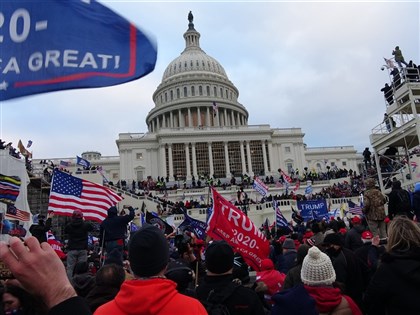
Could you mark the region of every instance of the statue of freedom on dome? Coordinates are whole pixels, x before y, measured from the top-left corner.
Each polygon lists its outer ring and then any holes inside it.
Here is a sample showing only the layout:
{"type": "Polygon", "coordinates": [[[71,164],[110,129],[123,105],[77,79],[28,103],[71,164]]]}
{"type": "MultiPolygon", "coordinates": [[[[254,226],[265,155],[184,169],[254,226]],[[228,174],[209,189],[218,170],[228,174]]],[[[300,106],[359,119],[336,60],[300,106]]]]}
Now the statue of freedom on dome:
{"type": "Polygon", "coordinates": [[[193,21],[193,15],[191,10],[188,15],[188,20],[191,24],[193,21]]]}

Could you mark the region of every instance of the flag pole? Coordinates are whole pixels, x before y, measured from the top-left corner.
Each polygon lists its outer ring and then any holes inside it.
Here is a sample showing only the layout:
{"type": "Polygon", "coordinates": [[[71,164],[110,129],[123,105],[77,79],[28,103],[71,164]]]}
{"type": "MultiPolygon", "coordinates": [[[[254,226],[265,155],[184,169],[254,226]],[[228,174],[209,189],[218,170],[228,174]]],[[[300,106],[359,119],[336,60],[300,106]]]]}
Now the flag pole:
{"type": "Polygon", "coordinates": [[[105,230],[104,228],[102,236],[101,249],[100,261],[99,263],[101,267],[103,262],[104,263],[105,259],[104,260],[102,263],[102,257],[106,256],[105,255],[104,250],[104,244],[105,230]]]}

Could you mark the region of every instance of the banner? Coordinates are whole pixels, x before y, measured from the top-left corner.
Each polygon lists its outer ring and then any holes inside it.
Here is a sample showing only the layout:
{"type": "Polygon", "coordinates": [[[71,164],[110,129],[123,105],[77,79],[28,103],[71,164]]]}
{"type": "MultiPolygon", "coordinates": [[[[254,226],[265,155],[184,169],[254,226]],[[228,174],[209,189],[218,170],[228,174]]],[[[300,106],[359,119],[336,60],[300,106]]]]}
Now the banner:
{"type": "Polygon", "coordinates": [[[207,235],[216,240],[225,240],[242,256],[246,263],[256,270],[260,270],[262,260],[268,257],[269,253],[269,243],[264,235],[244,213],[224,198],[213,188],[211,188],[213,200],[213,210],[208,222],[207,235]]]}
{"type": "Polygon", "coordinates": [[[207,225],[206,223],[199,220],[193,218],[188,215],[184,209],[184,220],[178,227],[179,229],[193,232],[197,237],[198,239],[205,240],[206,238],[206,231],[207,225]]]}
{"type": "Polygon", "coordinates": [[[263,196],[266,196],[268,192],[269,187],[262,182],[257,176],[254,180],[253,184],[253,188],[257,191],[263,196]]]}
{"type": "Polygon", "coordinates": [[[320,199],[322,200],[315,200],[299,201],[298,200],[297,205],[300,211],[301,210],[300,214],[303,218],[305,222],[312,220],[319,220],[328,215],[328,209],[327,204],[325,199],[320,199]]]}
{"type": "Polygon", "coordinates": [[[76,164],[79,165],[80,165],[87,169],[90,168],[90,163],[89,161],[78,156],[76,156],[77,160],[76,164]]]}
{"type": "Polygon", "coordinates": [[[14,0],[1,2],[0,26],[1,30],[0,43],[2,47],[0,62],[0,101],[33,94],[66,89],[99,87],[119,84],[140,78],[154,70],[157,54],[156,45],[129,21],[94,0],[58,0],[38,1],[14,0]]]}

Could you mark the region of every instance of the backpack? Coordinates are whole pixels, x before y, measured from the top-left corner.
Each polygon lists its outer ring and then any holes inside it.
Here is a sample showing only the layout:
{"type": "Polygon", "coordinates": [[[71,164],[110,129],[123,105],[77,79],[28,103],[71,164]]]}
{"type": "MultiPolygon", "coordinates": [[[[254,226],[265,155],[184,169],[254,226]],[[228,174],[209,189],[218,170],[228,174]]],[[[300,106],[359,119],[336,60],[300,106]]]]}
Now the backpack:
{"type": "Polygon", "coordinates": [[[227,307],[224,303],[235,291],[240,285],[234,283],[230,283],[227,287],[217,293],[214,289],[209,292],[206,300],[200,300],[209,315],[231,315],[227,307]]]}

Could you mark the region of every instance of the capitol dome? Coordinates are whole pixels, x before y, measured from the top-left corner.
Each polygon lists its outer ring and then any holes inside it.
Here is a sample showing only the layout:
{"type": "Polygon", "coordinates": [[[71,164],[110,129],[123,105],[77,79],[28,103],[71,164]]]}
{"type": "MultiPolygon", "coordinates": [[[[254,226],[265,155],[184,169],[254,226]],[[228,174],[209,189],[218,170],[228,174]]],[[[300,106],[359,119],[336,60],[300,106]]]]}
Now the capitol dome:
{"type": "Polygon", "coordinates": [[[146,119],[149,131],[153,132],[167,128],[193,128],[235,126],[246,126],[248,119],[248,113],[244,106],[238,102],[239,91],[229,79],[222,65],[215,59],[207,54],[201,49],[199,41],[200,33],[195,30],[191,11],[188,16],[189,23],[187,31],[183,35],[185,42],[185,48],[179,57],[170,62],[163,74],[162,81],[153,94],[153,99],[155,106],[149,113],[146,119]]]}

